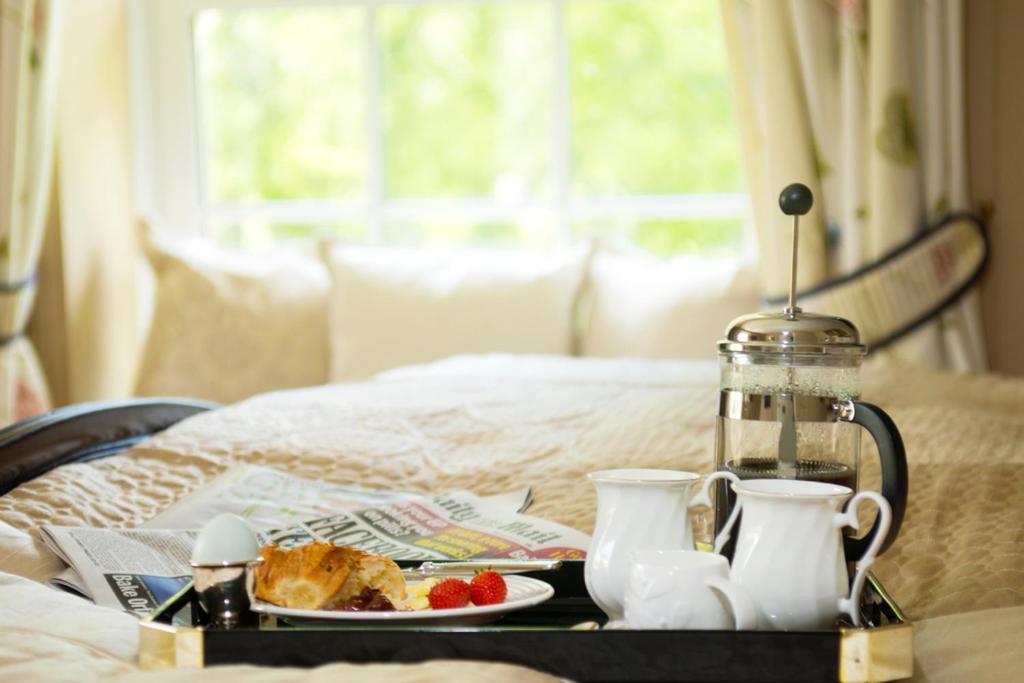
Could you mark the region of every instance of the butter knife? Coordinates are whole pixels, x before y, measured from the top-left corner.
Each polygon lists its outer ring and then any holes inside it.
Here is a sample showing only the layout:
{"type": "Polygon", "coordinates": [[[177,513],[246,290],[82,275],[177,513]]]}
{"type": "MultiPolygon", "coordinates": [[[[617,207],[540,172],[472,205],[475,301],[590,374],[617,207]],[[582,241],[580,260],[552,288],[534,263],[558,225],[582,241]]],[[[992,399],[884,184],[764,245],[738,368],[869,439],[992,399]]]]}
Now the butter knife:
{"type": "Polygon", "coordinates": [[[406,577],[423,578],[434,576],[459,575],[471,575],[478,571],[490,569],[503,574],[512,574],[537,571],[556,570],[561,567],[562,562],[558,560],[539,559],[529,560],[499,559],[481,560],[451,561],[428,561],[414,567],[406,567],[401,570],[406,577]]]}

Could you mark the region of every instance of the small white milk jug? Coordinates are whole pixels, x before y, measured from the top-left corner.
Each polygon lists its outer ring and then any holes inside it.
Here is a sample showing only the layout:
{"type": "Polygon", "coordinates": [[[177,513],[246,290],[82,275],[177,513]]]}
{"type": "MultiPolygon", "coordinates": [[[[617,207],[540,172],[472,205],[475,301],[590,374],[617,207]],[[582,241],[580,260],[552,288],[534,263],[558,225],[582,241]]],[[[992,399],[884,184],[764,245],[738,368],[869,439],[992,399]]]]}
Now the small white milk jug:
{"type": "MultiPolygon", "coordinates": [[[[888,501],[878,493],[866,491],[853,496],[845,512],[840,512],[842,504],[853,492],[848,487],[812,481],[779,479],[740,480],[729,474],[738,501],[716,541],[715,549],[718,553],[727,541],[741,509],[742,517],[730,574],[731,579],[748,590],[760,608],[760,628],[783,630],[822,629],[832,628],[839,613],[847,614],[855,626],[860,626],[859,600],[867,572],[886,537],[891,521],[891,510],[888,501]],[[856,564],[856,574],[851,587],[844,557],[842,527],[858,528],[858,508],[864,500],[873,500],[878,507],[877,531],[863,556],[856,564]]],[[[706,487],[693,503],[700,503],[707,491],[706,487]]]]}
{"type": "MultiPolygon", "coordinates": [[[[693,487],[700,479],[699,475],[688,472],[652,469],[617,469],[590,473],[588,477],[596,487],[598,498],[597,520],[585,563],[585,581],[588,592],[594,601],[609,617],[609,626],[615,627],[624,623],[624,595],[635,550],[693,550],[694,544],[689,509],[695,505],[690,500],[693,487]]],[[[712,482],[732,475],[722,472],[710,475],[708,481],[712,482]]]]}

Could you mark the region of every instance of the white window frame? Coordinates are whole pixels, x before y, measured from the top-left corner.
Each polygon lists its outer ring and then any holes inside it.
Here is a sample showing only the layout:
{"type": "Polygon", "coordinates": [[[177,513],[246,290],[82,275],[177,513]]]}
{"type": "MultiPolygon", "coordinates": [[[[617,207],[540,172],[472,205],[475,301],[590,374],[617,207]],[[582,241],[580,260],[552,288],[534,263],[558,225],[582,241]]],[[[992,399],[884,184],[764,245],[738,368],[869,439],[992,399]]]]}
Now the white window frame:
{"type": "Polygon", "coordinates": [[[571,243],[573,222],[592,220],[662,220],[743,219],[749,224],[749,201],[745,193],[581,197],[571,195],[571,154],[569,56],[566,20],[566,0],[521,0],[549,6],[554,34],[556,65],[552,86],[551,144],[554,151],[554,199],[542,202],[505,203],[493,198],[397,199],[384,196],[384,152],[380,110],[379,35],[375,27],[380,6],[406,4],[500,3],[507,0],[301,0],[131,0],[129,6],[130,48],[132,57],[133,111],[135,150],[136,202],[140,215],[159,231],[201,237],[210,223],[217,221],[238,221],[255,217],[275,222],[364,223],[370,243],[382,243],[383,225],[391,221],[426,220],[449,217],[473,221],[516,223],[525,216],[545,216],[557,226],[556,243],[571,243]],[[367,77],[366,158],[368,196],[361,200],[280,200],[213,204],[204,194],[200,93],[196,86],[192,26],[194,17],[203,9],[250,9],[294,6],[301,5],[360,5],[364,14],[367,77]]]}

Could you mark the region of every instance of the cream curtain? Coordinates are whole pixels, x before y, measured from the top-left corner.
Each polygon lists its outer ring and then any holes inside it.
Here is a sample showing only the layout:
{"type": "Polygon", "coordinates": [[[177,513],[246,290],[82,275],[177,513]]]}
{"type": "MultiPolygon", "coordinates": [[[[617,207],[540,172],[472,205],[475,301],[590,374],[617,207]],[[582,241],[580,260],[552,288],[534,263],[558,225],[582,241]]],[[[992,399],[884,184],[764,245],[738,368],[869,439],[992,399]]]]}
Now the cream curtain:
{"type": "Polygon", "coordinates": [[[59,0],[0,0],[0,425],[35,415],[50,408],[50,399],[45,380],[33,347],[24,332],[35,299],[36,271],[42,242],[51,185],[58,55],[59,0]]]}
{"type": "MultiPolygon", "coordinates": [[[[778,211],[777,196],[782,187],[798,180],[815,191],[815,207],[801,228],[799,287],[803,290],[871,262],[951,211],[968,209],[963,91],[962,0],[721,0],[730,67],[749,186],[759,236],[763,292],[768,296],[781,296],[788,285],[789,221],[778,211]]],[[[977,294],[970,294],[936,320],[883,351],[883,357],[895,362],[968,371],[986,368],[977,294]]]]}
{"type": "Polygon", "coordinates": [[[118,400],[131,395],[143,324],[138,313],[150,306],[151,292],[142,286],[148,279],[136,277],[144,262],[137,248],[133,200],[127,0],[92,0],[63,3],[60,38],[59,93],[55,124],[56,156],[49,224],[41,258],[38,295],[28,330],[45,370],[55,405],[97,400],[118,400]]]}

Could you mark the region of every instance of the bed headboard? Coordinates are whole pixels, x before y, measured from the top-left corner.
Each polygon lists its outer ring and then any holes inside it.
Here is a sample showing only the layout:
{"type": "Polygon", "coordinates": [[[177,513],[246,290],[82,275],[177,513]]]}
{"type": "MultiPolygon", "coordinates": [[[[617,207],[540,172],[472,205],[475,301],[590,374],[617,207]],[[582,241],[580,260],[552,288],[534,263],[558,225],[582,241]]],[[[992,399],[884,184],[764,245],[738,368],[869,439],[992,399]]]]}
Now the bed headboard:
{"type": "Polygon", "coordinates": [[[216,404],[188,399],[154,398],[111,402],[89,402],[66,407],[16,423],[0,430],[0,495],[61,465],[105,457],[122,451],[141,440],[195,414],[215,408],[216,404]]]}

